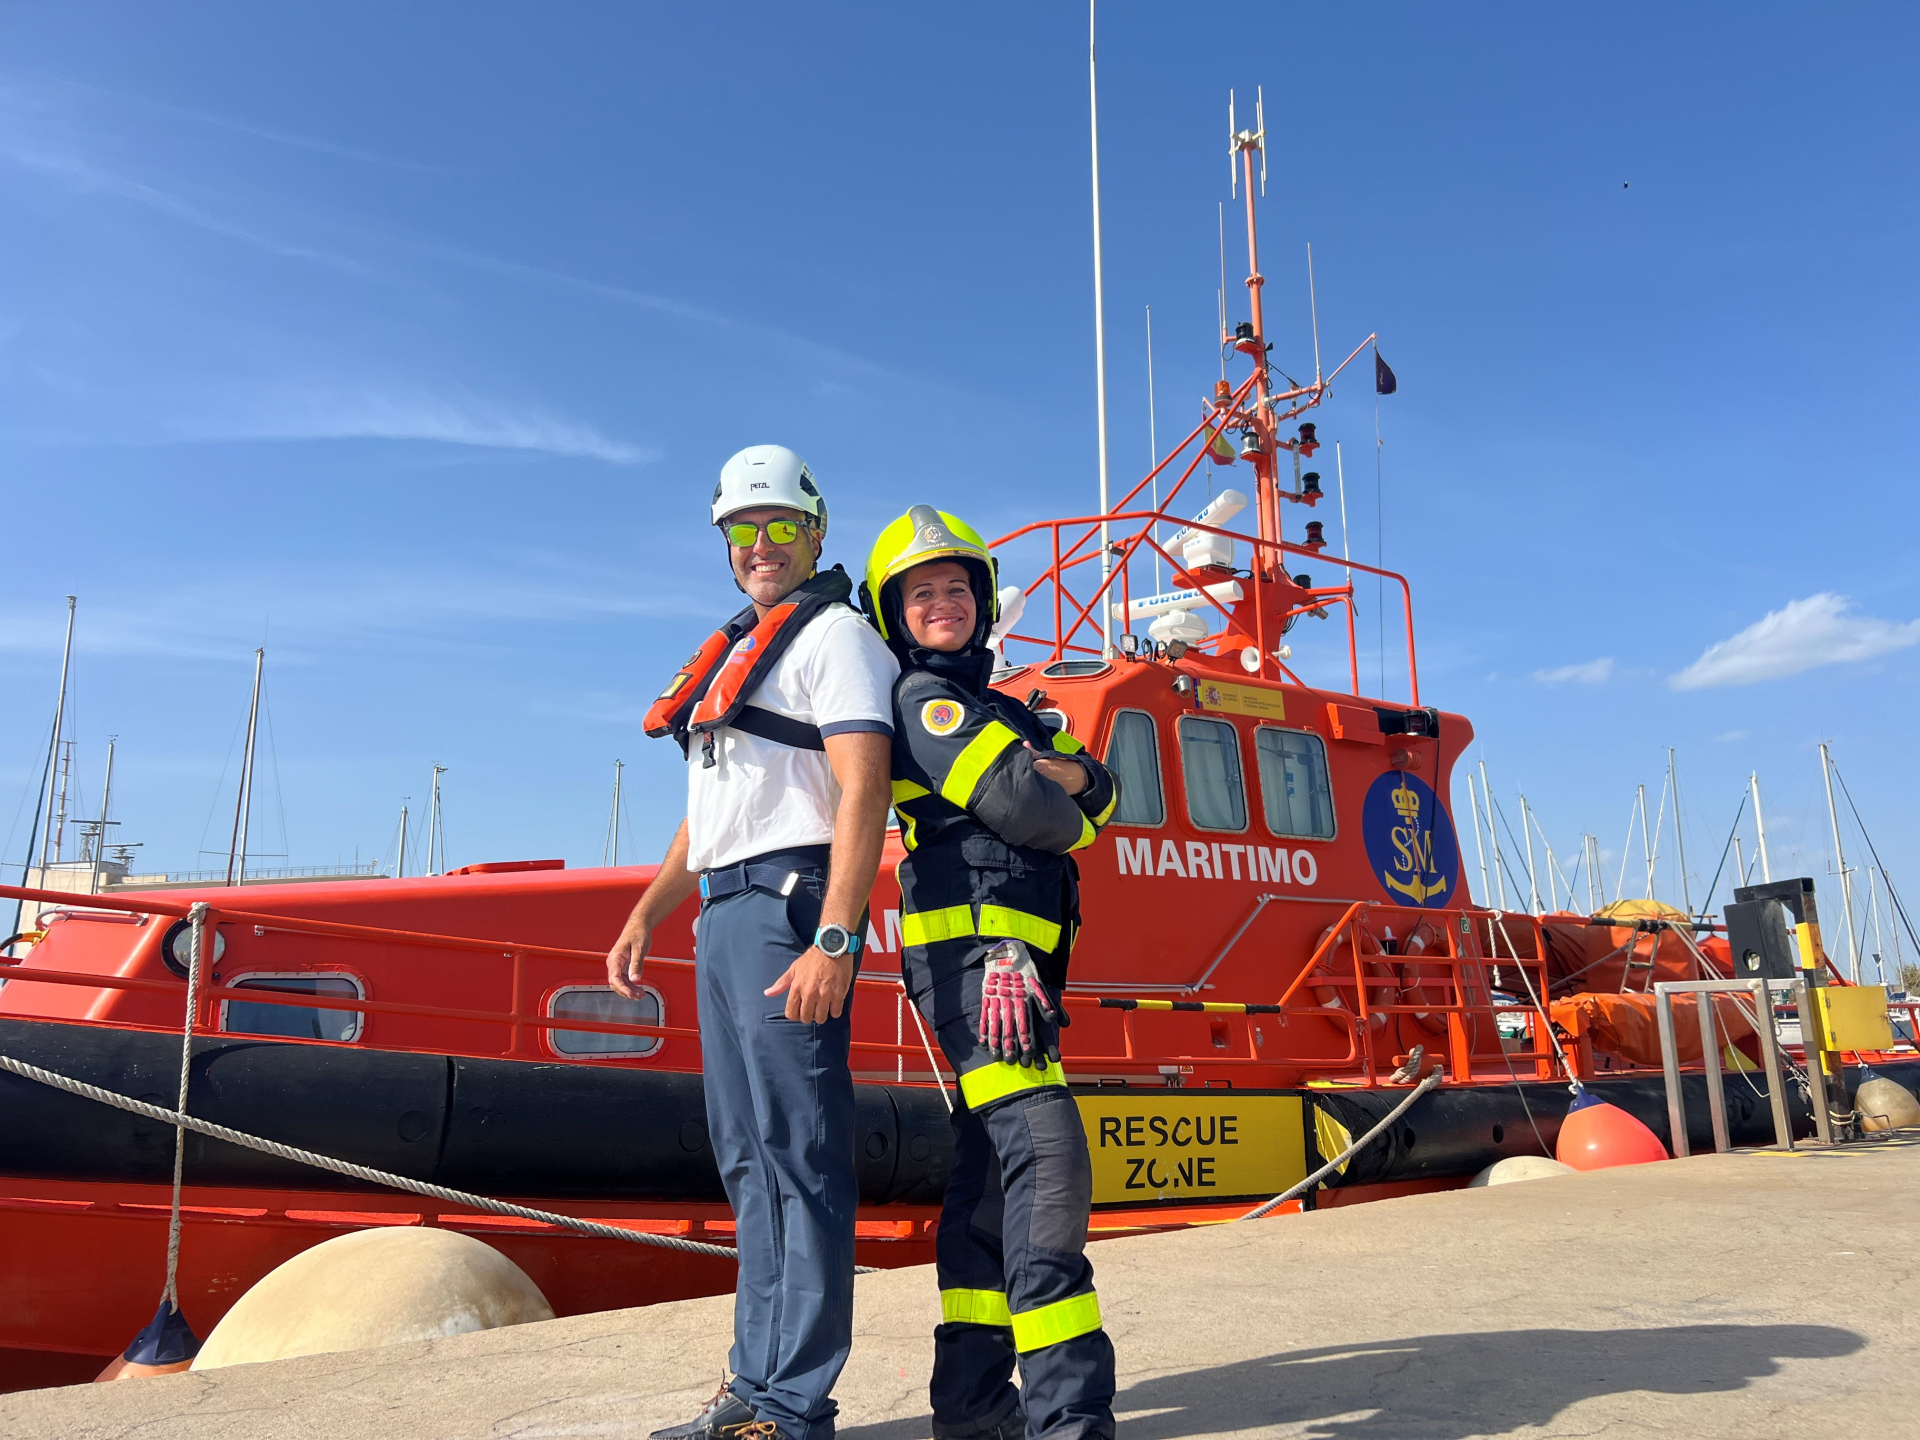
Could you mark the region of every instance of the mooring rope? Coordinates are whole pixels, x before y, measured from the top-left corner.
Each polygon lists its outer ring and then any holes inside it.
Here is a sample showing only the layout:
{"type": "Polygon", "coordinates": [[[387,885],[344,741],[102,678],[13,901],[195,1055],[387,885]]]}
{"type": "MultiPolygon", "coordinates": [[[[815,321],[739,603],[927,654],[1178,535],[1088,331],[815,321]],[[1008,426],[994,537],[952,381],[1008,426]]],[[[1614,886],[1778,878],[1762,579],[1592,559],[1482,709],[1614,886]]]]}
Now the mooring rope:
{"type": "MultiPolygon", "coordinates": [[[[182,1117],[186,1114],[190,1077],[191,1045],[196,1017],[204,921],[209,909],[207,902],[196,902],[190,908],[190,948],[178,1087],[177,1112],[182,1117]]],[[[170,1213],[166,1257],[166,1270],[163,1300],[178,1312],[177,1274],[181,1234],[181,1204],[183,1185],[183,1167],[186,1129],[183,1124],[176,1124],[170,1213]]]]}
{"type": "MultiPolygon", "coordinates": [[[[369,1182],[490,1213],[540,1222],[588,1235],[736,1261],[739,1253],[733,1248],[604,1225],[597,1222],[509,1203],[349,1162],[252,1135],[145,1102],[0,1054],[0,1067],[25,1078],[132,1113],[270,1155],[369,1182]]],[[[877,1267],[855,1266],[855,1273],[877,1273],[877,1267]]]]}
{"type": "Polygon", "coordinates": [[[1422,1096],[1437,1086],[1444,1077],[1444,1065],[1436,1063],[1434,1069],[1390,1112],[1372,1128],[1333,1159],[1286,1191],[1238,1217],[1241,1221],[1259,1218],[1312,1189],[1387,1129],[1422,1096]]]}

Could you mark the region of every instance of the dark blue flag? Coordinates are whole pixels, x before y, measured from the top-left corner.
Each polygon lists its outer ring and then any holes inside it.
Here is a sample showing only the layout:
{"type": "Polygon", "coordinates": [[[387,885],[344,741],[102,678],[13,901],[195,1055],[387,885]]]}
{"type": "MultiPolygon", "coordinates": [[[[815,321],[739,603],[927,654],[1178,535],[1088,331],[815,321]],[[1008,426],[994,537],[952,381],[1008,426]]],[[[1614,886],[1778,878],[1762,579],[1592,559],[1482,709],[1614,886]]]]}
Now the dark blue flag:
{"type": "Polygon", "coordinates": [[[1376,380],[1376,393],[1382,395],[1394,394],[1397,390],[1397,379],[1393,371],[1380,356],[1376,347],[1375,356],[1376,380]]]}

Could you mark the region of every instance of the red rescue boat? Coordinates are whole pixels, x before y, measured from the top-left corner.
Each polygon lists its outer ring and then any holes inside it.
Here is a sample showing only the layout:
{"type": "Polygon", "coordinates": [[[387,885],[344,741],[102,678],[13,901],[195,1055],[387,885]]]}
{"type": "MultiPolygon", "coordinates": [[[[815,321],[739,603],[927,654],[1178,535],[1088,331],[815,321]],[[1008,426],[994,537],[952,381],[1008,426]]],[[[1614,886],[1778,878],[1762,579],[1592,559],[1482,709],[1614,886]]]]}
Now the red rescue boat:
{"type": "MultiPolygon", "coordinates": [[[[1262,318],[1252,190],[1257,133],[1235,136],[1247,191],[1250,317],[1224,336],[1248,372],[1216,387],[1195,430],[1107,513],[1039,521],[998,540],[1004,572],[1037,567],[994,683],[1033,705],[1121,776],[1123,803],[1104,839],[1081,856],[1083,914],[1062,1045],[1096,1160],[1096,1233],[1108,1235],[1228,1218],[1299,1183],[1402,1101],[1422,1063],[1444,1066],[1444,1084],[1292,1209],[1456,1186],[1498,1158],[1551,1151],[1575,1078],[1671,1139],[1659,1064],[1633,1026],[1655,981],[1733,977],[1728,946],[1690,918],[1504,914],[1472,903],[1453,817],[1451,772],[1474,734],[1464,715],[1422,705],[1408,580],[1328,553],[1317,521],[1289,540],[1283,517],[1321,501],[1312,411],[1369,341],[1323,379],[1276,387],[1262,318]],[[1402,597],[1407,701],[1362,695],[1353,609],[1355,576],[1379,577],[1402,597]],[[1302,620],[1344,619],[1348,684],[1333,691],[1300,678],[1288,642],[1302,620]],[[1204,461],[1245,465],[1249,480],[1188,520],[1175,507],[1204,461]],[[1137,595],[1157,560],[1172,589],[1137,595]],[[1577,1002],[1602,991],[1620,1014],[1577,1002]]],[[[658,1234],[728,1243],[733,1227],[706,1144],[689,909],[657,937],[640,1004],[607,989],[602,957],[653,868],[574,870],[532,860],[352,886],[260,885],[133,899],[0,888],[7,897],[68,903],[24,953],[1,961],[0,1054],[156,1105],[173,1104],[186,1002],[185,917],[206,905],[188,1113],[247,1132],[424,1181],[658,1234]]],[[[173,1150],[172,1127],[0,1072],[0,1389],[91,1378],[151,1314],[163,1273],[173,1150]]],[[[432,1224],[475,1232],[519,1263],[562,1315],[731,1289],[727,1260],[651,1249],[384,1189],[193,1135],[186,1146],[180,1295],[185,1318],[203,1336],[242,1292],[288,1256],[352,1227],[432,1224]]],[[[882,1267],[928,1261],[948,1153],[944,1075],[900,986],[896,836],[878,884],[854,1008],[854,1067],[862,1087],[860,1260],[882,1267]]],[[[1766,1097],[1728,1095],[1736,1144],[1773,1138],[1766,1097]]],[[[1698,1095],[1687,1125],[1695,1145],[1712,1143],[1698,1095]]],[[[1815,1123],[1796,1094],[1793,1124],[1815,1123]]]]}

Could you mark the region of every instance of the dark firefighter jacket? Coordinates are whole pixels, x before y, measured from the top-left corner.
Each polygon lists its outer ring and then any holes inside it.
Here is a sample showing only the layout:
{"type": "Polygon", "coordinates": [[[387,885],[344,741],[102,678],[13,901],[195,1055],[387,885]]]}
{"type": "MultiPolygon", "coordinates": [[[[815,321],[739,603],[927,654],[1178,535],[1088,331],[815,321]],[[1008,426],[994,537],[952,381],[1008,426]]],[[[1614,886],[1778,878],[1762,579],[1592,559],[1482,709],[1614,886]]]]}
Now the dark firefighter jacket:
{"type": "Polygon", "coordinates": [[[987,686],[995,656],[986,650],[955,655],[913,648],[894,689],[893,797],[908,852],[899,868],[903,955],[911,988],[928,985],[932,947],[955,959],[984,953],[985,945],[947,948],[945,941],[1019,939],[1027,944],[1044,981],[1057,993],[1065,981],[1068,956],[1078,922],[1077,871],[1070,853],[1092,843],[1115,809],[1118,787],[1108,771],[1071,736],[1047,729],[1025,705],[987,686]],[[1037,772],[1028,740],[1039,750],[1073,757],[1086,770],[1090,784],[1075,797],[1037,772]]]}

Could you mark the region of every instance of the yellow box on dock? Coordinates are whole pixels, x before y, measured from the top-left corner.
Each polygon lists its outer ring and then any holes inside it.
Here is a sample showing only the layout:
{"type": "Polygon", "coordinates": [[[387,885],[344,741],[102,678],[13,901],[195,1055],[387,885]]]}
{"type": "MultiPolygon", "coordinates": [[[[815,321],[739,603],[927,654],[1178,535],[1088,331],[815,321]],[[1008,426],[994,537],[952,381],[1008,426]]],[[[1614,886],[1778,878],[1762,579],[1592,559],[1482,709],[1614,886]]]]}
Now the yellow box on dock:
{"type": "Polygon", "coordinates": [[[1819,986],[1811,990],[1822,1049],[1831,1051],[1891,1050],[1895,1040],[1888,1014],[1888,992],[1885,986],[1819,986]]]}

